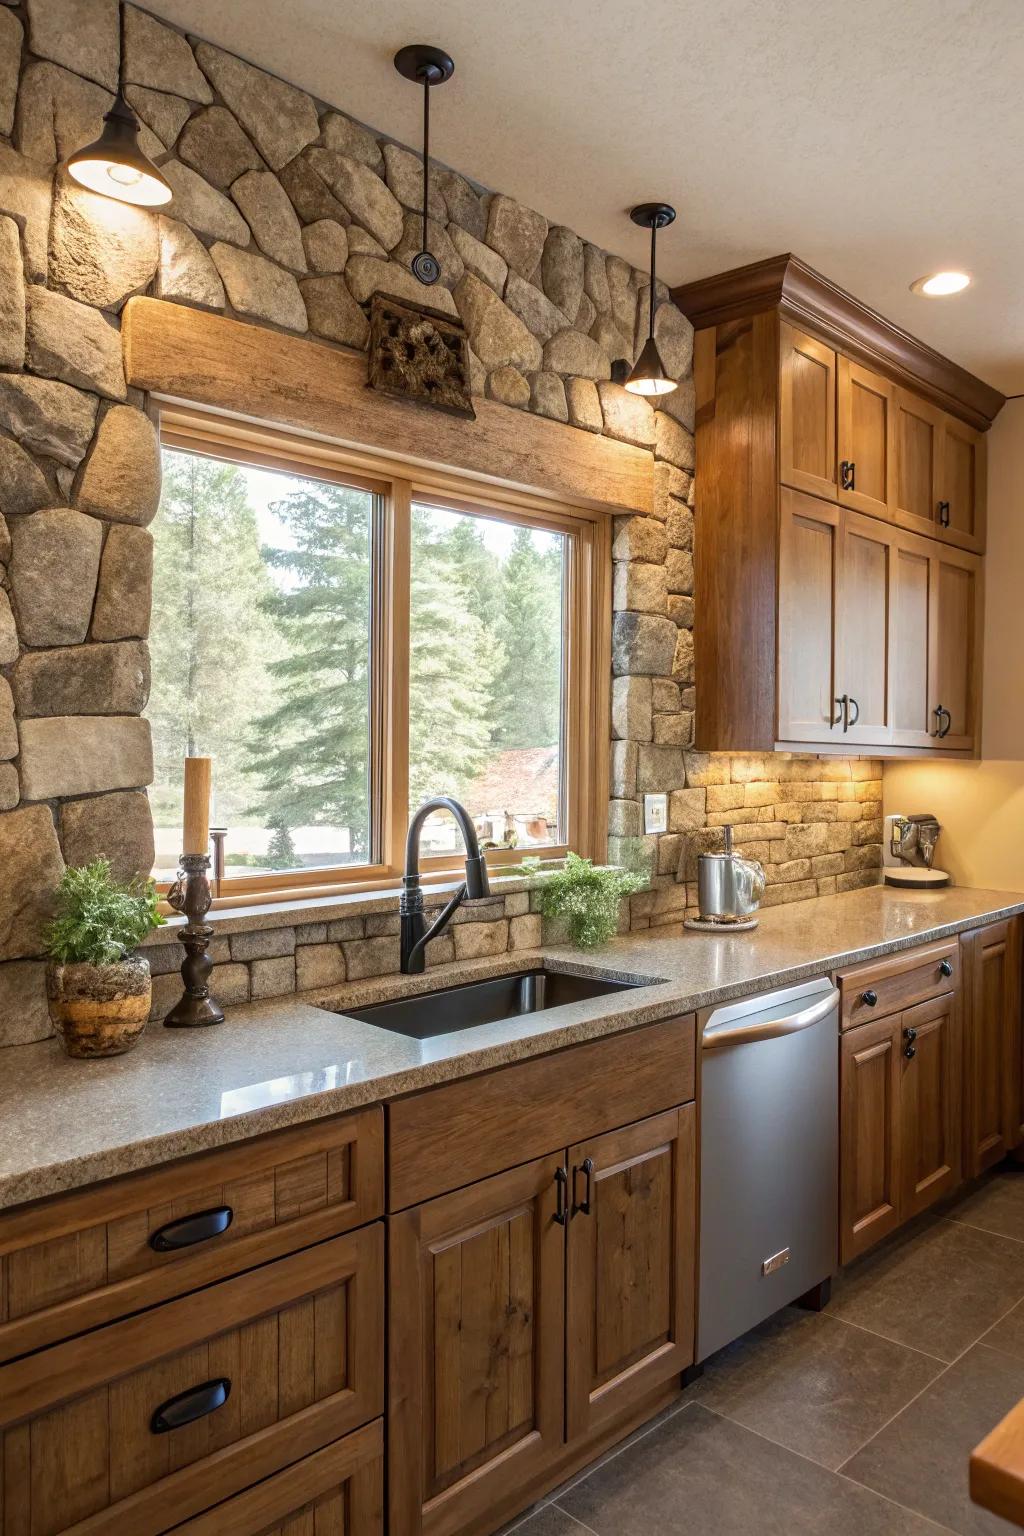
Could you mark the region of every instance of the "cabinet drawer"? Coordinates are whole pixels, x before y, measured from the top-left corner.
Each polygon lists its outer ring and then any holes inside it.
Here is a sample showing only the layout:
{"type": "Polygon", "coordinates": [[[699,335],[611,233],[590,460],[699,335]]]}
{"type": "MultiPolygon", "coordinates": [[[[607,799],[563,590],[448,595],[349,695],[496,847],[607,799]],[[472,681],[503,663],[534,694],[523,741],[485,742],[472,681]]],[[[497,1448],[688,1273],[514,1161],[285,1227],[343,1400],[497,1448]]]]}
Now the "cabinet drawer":
{"type": "Polygon", "coordinates": [[[909,950],[883,960],[837,972],[836,981],[841,993],[841,1029],[846,1029],[901,1010],[958,988],[960,967],[958,943],[955,939],[909,950]]]}
{"type": "Polygon", "coordinates": [[[409,1096],[389,1104],[389,1210],[398,1210],[595,1135],[672,1107],[694,1098],[695,1018],[691,1013],[597,1040],[409,1096]]]}
{"type": "Polygon", "coordinates": [[[383,1116],[379,1106],[358,1113],[290,1129],[0,1215],[0,1362],[20,1355],[353,1228],[381,1214],[383,1203],[383,1116]]]}
{"type": "Polygon", "coordinates": [[[380,1536],[383,1526],[383,1420],[376,1421],[197,1517],[173,1528],[173,1536],[276,1536],[380,1536]]]}
{"type": "Polygon", "coordinates": [[[153,1536],[314,1451],[383,1412],[383,1224],[377,1223],[0,1368],[0,1507],[5,1513],[4,1536],[54,1536],[72,1530],[78,1536],[153,1536]]]}

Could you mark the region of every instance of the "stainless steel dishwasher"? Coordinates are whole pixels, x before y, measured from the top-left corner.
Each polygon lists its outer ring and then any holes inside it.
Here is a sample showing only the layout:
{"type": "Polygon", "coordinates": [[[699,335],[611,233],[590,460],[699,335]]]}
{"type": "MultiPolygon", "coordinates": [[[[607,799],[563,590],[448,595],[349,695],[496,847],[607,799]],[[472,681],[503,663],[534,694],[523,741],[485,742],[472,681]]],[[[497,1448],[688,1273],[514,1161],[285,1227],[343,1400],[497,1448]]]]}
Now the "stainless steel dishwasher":
{"type": "Polygon", "coordinates": [[[838,993],[828,978],[821,978],[718,1008],[707,1018],[701,1036],[701,1147],[700,1270],[697,1359],[701,1361],[770,1315],[830,1279],[837,1266],[838,1222],[838,993]]]}

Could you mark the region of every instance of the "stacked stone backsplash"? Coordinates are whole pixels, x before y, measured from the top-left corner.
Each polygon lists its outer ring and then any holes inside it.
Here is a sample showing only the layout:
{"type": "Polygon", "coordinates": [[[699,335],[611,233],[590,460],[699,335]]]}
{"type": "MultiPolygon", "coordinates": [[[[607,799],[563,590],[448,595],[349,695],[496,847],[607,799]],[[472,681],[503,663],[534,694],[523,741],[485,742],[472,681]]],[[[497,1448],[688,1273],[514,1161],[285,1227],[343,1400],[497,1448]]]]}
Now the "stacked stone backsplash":
{"type": "MultiPolygon", "coordinates": [[[[656,410],[611,382],[612,362],[634,359],[647,326],[647,275],[507,196],[488,192],[438,163],[431,168],[431,247],[441,263],[441,283],[427,291],[408,270],[420,243],[421,181],[416,154],[225,51],[184,35],[131,5],[123,6],[123,60],[117,0],[0,0],[0,870],[0,1044],[47,1033],[40,937],[63,867],[106,852],[122,876],[151,867],[154,841],[146,788],[153,776],[147,705],[152,536],[160,482],[159,441],[143,395],[126,387],[119,321],[126,300],[140,292],[348,347],[366,347],[368,299],[376,289],[440,306],[466,323],[475,393],[652,451],[657,482],[654,516],[615,519],[612,856],[637,833],[642,792],[655,788],[672,793],[671,830],[654,843],[655,891],[632,902],[636,925],[677,917],[692,892],[678,838],[720,814],[712,792],[734,785],[733,767],[686,754],[693,728],[692,563],[694,484],[692,328],[658,285],[655,328],[666,364],[681,384],[656,410]],[[168,216],[125,207],[74,187],[60,166],[68,154],[97,135],[119,78],[142,123],[142,146],[162,167],[175,192],[168,216]]],[[[767,811],[774,781],[786,778],[758,840],[787,891],[809,894],[812,883],[872,879],[869,815],[856,842],[839,845],[840,806],[876,803],[824,794],[849,767],[834,764],[796,781],[770,760],[737,811],[767,811]],[[820,806],[814,837],[797,825],[795,807],[820,806]]],[[[220,960],[247,967],[251,991],[292,978],[286,954],[220,960]]],[[[306,959],[287,986],[304,984],[306,959]]]]}

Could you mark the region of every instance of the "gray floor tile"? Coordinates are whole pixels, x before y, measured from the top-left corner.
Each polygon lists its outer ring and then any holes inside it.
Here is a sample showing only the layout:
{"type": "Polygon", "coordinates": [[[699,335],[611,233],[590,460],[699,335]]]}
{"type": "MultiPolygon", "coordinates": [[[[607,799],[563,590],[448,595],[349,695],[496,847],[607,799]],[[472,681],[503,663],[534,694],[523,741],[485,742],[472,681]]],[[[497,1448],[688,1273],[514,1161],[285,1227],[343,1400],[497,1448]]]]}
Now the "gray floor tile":
{"type": "Polygon", "coordinates": [[[1024,1360],[1024,1302],[1021,1302],[982,1337],[982,1343],[1024,1360]]]}
{"type": "MultiPolygon", "coordinates": [[[[690,1403],[661,1426],[606,1463],[560,1498],[560,1506],[601,1536],[676,1536],[681,1531],[707,1536],[821,1536],[940,1536],[941,1527],[810,1461],[772,1443],[696,1403],[690,1403]]],[[[575,1536],[569,1530],[556,1536],[575,1536]]]]}
{"type": "Polygon", "coordinates": [[[991,1536],[1018,1529],[971,1503],[968,1491],[968,1463],[971,1450],[1024,1395],[1024,1362],[983,1345],[976,1345],[939,1377],[925,1392],[843,1467],[844,1474],[967,1536],[991,1536]]]}
{"type": "Polygon", "coordinates": [[[672,1402],[652,1418],[611,1447],[582,1469],[569,1477],[548,1495],[547,1499],[552,1502],[560,1500],[561,1496],[581,1480],[606,1462],[625,1451],[638,1440],[654,1430],[663,1422],[678,1412],[685,1405],[686,1397],[680,1397],[672,1402]]]}
{"type": "Polygon", "coordinates": [[[1024,1241],[1024,1171],[1011,1171],[999,1170],[946,1211],[948,1219],[1020,1241],[1024,1241]]]}
{"type": "Polygon", "coordinates": [[[1024,1297],[1024,1244],[945,1219],[923,1227],[906,1240],[888,1244],[844,1273],[835,1289],[830,1314],[949,1362],[956,1358],[1024,1297]]]}
{"type": "Polygon", "coordinates": [[[515,1531],[517,1536],[586,1536],[587,1528],[565,1511],[552,1504],[545,1504],[517,1524],[506,1528],[497,1536],[511,1536],[511,1531],[515,1531]]]}
{"type": "Polygon", "coordinates": [[[717,1355],[708,1364],[704,1378],[688,1390],[689,1397],[780,1444],[835,1469],[936,1377],[943,1367],[939,1361],[831,1317],[826,1311],[818,1314],[787,1308],[717,1355]]]}

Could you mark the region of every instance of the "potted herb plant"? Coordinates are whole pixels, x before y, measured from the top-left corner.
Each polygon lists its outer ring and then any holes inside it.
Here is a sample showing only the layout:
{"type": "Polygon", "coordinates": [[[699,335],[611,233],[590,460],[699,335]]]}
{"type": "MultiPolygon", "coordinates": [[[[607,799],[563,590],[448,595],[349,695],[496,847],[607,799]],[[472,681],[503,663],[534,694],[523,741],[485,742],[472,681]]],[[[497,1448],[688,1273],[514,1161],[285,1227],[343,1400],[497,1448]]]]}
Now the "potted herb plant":
{"type": "Polygon", "coordinates": [[[148,960],[132,953],[151,930],[162,924],[154,881],[136,880],[123,885],[113,880],[108,859],[98,858],[86,866],[67,868],[57,890],[55,916],[43,935],[49,960],[46,976],[49,1013],[55,1031],[69,1057],[90,1058],[117,1055],[130,1050],[144,1031],[151,1007],[152,984],[148,960]]]}
{"type": "Polygon", "coordinates": [[[544,918],[559,920],[564,926],[570,943],[580,949],[595,948],[609,941],[617,931],[621,898],[644,888],[648,882],[646,875],[617,868],[595,866],[592,861],[569,851],[561,868],[550,872],[544,872],[539,858],[524,858],[521,868],[524,874],[540,877],[540,905],[544,918]]]}

